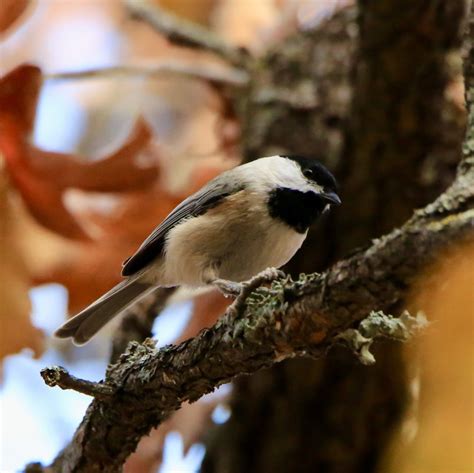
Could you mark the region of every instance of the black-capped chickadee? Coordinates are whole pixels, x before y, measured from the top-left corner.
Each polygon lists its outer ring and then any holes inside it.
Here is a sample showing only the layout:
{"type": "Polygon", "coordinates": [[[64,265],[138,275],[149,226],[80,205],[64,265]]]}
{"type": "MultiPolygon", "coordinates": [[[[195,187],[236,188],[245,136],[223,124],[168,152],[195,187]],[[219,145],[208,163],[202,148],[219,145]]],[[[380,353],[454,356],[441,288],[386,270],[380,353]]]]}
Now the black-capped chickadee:
{"type": "Polygon", "coordinates": [[[310,225],[333,204],[338,206],[341,202],[336,192],[336,182],[332,174],[317,161],[299,156],[272,156],[259,159],[222,173],[177,206],[140,246],[134,255],[125,261],[122,270],[124,280],[57,330],[55,335],[63,338],[72,337],[75,343],[84,344],[109,321],[132,303],[155,287],[196,286],[215,285],[228,295],[238,292],[239,282],[247,280],[270,267],[279,268],[289,261],[303,243],[310,225]]]}

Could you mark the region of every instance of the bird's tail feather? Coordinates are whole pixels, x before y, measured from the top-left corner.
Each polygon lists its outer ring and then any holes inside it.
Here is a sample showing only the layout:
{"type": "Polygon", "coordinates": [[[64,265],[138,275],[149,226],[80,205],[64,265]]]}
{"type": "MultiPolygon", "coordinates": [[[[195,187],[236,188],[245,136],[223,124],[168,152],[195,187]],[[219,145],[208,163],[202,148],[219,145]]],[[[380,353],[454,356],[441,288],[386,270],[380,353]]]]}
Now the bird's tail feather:
{"type": "Polygon", "coordinates": [[[138,298],[146,294],[153,286],[138,280],[126,280],[121,282],[100,298],[61,326],[55,333],[56,337],[65,338],[72,337],[75,344],[81,345],[87,343],[101,328],[138,298]]]}

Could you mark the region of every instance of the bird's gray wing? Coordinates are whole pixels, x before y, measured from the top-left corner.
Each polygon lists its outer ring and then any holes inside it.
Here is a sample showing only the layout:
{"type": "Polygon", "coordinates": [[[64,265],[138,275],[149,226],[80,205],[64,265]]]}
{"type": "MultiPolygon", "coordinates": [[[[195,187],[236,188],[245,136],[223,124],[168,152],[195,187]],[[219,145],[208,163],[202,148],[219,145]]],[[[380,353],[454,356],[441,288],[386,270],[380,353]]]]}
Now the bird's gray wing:
{"type": "Polygon", "coordinates": [[[160,255],[163,250],[166,236],[171,229],[186,218],[199,216],[218,204],[225,198],[245,188],[241,183],[237,183],[235,179],[229,179],[230,171],[218,176],[197,192],[186,199],[173,210],[157,228],[149,235],[136,252],[136,253],[124,262],[122,270],[122,276],[130,276],[143,269],[160,255]]]}

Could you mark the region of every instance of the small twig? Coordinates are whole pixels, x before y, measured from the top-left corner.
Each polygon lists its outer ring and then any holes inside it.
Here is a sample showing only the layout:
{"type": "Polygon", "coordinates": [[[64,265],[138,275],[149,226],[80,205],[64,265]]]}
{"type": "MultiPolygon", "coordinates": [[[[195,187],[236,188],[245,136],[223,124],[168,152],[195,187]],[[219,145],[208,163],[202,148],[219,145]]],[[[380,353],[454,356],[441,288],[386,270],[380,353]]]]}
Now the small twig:
{"type": "Polygon", "coordinates": [[[217,35],[205,28],[167,12],[160,8],[156,3],[152,3],[147,0],[123,0],[125,6],[130,12],[132,16],[145,21],[174,44],[191,48],[201,49],[211,51],[232,64],[243,67],[248,56],[242,49],[233,46],[227,43],[217,35]]]}
{"type": "Polygon", "coordinates": [[[109,398],[114,392],[112,388],[104,384],[85,380],[76,377],[70,374],[65,368],[58,366],[42,369],[40,374],[47,385],[51,387],[59,386],[63,390],[71,389],[76,391],[96,398],[103,399],[109,398]]]}
{"type": "Polygon", "coordinates": [[[159,64],[144,66],[123,65],[100,68],[85,69],[80,71],[50,73],[45,75],[45,79],[56,80],[66,80],[89,79],[109,77],[115,78],[120,77],[130,78],[131,77],[148,77],[172,75],[180,75],[192,78],[196,78],[219,84],[227,84],[236,87],[241,87],[247,84],[249,79],[248,73],[243,70],[235,68],[218,66],[210,64],[200,64],[199,62],[183,61],[164,61],[159,64]]]}

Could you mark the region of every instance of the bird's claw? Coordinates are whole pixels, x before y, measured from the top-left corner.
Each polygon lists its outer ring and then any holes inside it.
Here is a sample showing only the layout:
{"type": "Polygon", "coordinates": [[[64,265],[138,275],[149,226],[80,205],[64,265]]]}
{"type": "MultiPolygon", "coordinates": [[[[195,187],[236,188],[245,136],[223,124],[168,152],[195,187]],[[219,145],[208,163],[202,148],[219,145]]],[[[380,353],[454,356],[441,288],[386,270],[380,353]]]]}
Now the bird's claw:
{"type": "Polygon", "coordinates": [[[243,284],[241,283],[220,279],[213,281],[214,285],[222,292],[225,297],[237,297],[242,293],[243,284]]]}
{"type": "Polygon", "coordinates": [[[280,277],[286,276],[284,272],[276,268],[268,268],[253,277],[249,280],[242,283],[237,283],[224,280],[218,280],[213,283],[227,296],[234,296],[235,298],[232,304],[228,307],[227,312],[231,317],[237,317],[247,298],[253,291],[264,283],[270,282],[280,277]]]}

